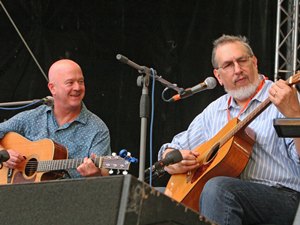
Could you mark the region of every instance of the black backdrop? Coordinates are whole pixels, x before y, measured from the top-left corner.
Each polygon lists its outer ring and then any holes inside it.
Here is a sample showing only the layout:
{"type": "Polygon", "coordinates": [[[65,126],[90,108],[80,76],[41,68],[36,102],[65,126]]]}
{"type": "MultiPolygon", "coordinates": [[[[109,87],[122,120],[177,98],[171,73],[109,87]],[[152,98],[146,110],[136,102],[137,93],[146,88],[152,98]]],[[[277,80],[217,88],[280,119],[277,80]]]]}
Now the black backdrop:
{"type": "MultiPolygon", "coordinates": [[[[163,78],[184,88],[193,86],[207,77],[212,76],[211,55],[212,41],[224,33],[247,36],[259,61],[260,72],[272,79],[274,68],[276,20],[277,0],[190,0],[186,1],[174,0],[105,0],[101,1],[93,0],[88,1],[72,0],[1,0],[27,42],[46,74],[50,65],[56,60],[62,58],[71,58],[80,64],[85,75],[87,92],[84,101],[88,108],[104,120],[110,129],[112,150],[117,152],[126,147],[135,157],[139,157],[140,131],[139,103],[142,89],[135,84],[139,73],[132,68],[116,61],[116,54],[120,53],[139,64],[154,68],[163,78]]],[[[41,98],[49,95],[46,80],[30,55],[2,8],[0,8],[0,79],[1,89],[0,102],[20,101],[41,98]]],[[[164,87],[156,81],[155,94],[155,110],[153,137],[153,160],[157,161],[157,152],[162,144],[170,141],[175,134],[187,128],[192,119],[212,101],[224,93],[220,86],[212,90],[206,91],[175,103],[166,103],[161,98],[161,93],[164,87]]],[[[1,122],[19,111],[8,112],[0,111],[1,122]]],[[[138,164],[130,169],[131,174],[138,176],[138,164]]],[[[147,142],[146,166],[149,166],[149,142],[147,142]]]]}

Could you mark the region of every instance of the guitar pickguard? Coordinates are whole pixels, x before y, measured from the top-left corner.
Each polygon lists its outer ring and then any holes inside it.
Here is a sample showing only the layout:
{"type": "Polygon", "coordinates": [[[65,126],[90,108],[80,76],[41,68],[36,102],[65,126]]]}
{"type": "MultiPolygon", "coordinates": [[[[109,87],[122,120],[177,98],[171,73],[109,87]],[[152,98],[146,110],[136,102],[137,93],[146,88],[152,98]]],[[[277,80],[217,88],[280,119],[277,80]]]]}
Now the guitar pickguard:
{"type": "Polygon", "coordinates": [[[12,183],[16,184],[19,183],[27,183],[34,182],[36,178],[36,175],[35,175],[28,179],[25,179],[21,171],[16,171],[18,172],[15,172],[13,177],[12,179],[12,183]]]}

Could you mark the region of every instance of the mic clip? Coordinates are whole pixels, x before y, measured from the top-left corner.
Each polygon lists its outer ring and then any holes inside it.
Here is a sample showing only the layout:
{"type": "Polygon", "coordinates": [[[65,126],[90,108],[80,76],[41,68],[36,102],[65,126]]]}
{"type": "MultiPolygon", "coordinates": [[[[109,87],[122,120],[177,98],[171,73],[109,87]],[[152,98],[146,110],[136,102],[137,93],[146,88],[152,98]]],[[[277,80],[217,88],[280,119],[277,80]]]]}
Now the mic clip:
{"type": "Polygon", "coordinates": [[[184,89],[179,89],[181,90],[177,94],[173,96],[169,99],[166,99],[164,96],[165,92],[169,89],[165,89],[162,94],[162,97],[164,101],[169,102],[173,102],[178,101],[178,100],[187,98],[201,91],[202,91],[215,88],[217,84],[217,82],[215,78],[213,77],[207,77],[204,82],[198,84],[190,88],[184,89]]]}
{"type": "Polygon", "coordinates": [[[166,166],[168,166],[163,163],[159,161],[157,162],[156,162],[152,168],[152,173],[157,176],[159,177],[163,175],[165,172],[164,167],[166,166]]]}
{"type": "Polygon", "coordinates": [[[165,172],[164,167],[158,167],[154,168],[145,170],[145,174],[149,175],[150,174],[150,170],[151,172],[153,177],[159,178],[160,177],[164,175],[166,171],[165,172]]]}
{"type": "MultiPolygon", "coordinates": [[[[166,87],[162,92],[161,96],[163,100],[163,101],[168,102],[173,102],[173,101],[172,97],[168,99],[165,97],[166,92],[171,89],[170,87],[166,87]]],[[[180,95],[184,95],[187,91],[187,90],[183,88],[179,88],[179,91],[176,92],[180,95]]],[[[177,86],[177,84],[172,84],[175,86],[177,86]]]]}
{"type": "Polygon", "coordinates": [[[163,174],[167,171],[164,170],[164,167],[160,167],[162,168],[158,168],[152,173],[158,177],[161,177],[163,175],[165,175],[163,174]]]}

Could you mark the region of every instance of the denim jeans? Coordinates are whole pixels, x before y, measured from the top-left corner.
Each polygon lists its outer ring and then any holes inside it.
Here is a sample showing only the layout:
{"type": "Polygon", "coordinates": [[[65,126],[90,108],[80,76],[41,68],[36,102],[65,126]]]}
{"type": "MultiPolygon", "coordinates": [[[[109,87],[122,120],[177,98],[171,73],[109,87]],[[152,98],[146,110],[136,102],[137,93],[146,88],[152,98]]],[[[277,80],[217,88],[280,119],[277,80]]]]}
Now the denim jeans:
{"type": "Polygon", "coordinates": [[[299,203],[300,197],[300,193],[289,189],[283,188],[272,187],[264,185],[229,177],[216,177],[209,180],[206,184],[200,196],[200,214],[219,225],[227,225],[266,224],[292,225],[299,203]]]}

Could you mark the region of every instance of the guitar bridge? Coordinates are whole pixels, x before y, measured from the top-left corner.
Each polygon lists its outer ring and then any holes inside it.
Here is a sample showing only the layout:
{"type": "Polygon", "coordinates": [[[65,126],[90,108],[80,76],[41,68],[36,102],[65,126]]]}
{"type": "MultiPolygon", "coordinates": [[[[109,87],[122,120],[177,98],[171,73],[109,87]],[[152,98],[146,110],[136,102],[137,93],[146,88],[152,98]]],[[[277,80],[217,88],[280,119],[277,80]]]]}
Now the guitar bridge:
{"type": "Polygon", "coordinates": [[[14,170],[14,169],[9,168],[7,172],[7,183],[11,183],[14,170]]]}

